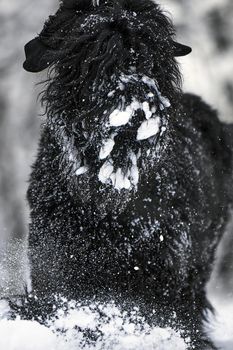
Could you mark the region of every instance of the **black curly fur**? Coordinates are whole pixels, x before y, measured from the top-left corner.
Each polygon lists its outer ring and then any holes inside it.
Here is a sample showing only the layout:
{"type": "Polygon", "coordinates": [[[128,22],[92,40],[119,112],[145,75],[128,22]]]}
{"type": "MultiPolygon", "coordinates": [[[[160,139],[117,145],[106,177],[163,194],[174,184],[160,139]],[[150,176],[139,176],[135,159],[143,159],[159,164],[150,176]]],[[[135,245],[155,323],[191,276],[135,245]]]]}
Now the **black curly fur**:
{"type": "Polygon", "coordinates": [[[216,113],[198,97],[181,93],[181,77],[175,56],[187,54],[190,49],[175,42],[175,33],[173,25],[157,4],[147,0],[101,0],[95,5],[89,0],[63,0],[57,13],[49,18],[39,36],[25,47],[26,54],[25,69],[36,72],[49,67],[48,79],[41,99],[46,109],[47,119],[43,128],[37,160],[33,167],[28,194],[31,211],[30,238],[30,249],[32,264],[32,279],[35,291],[41,299],[47,300],[54,293],[59,293],[69,298],[86,298],[102,300],[114,299],[121,303],[126,300],[139,303],[150,321],[162,325],[172,324],[185,330],[185,335],[190,335],[192,349],[203,350],[205,346],[214,349],[201,329],[206,310],[212,310],[205,296],[205,285],[210,276],[216,247],[223,233],[232,199],[231,187],[232,177],[232,129],[219,122],[216,113]],[[100,182],[99,173],[106,160],[98,157],[103,141],[114,135],[115,144],[111,152],[111,161],[115,172],[120,168],[125,178],[134,165],[132,154],[137,155],[139,182],[128,188],[116,189],[110,181],[100,182]],[[152,118],[159,118],[159,129],[155,136],[137,141],[137,130],[145,120],[146,113],[142,106],[145,101],[152,112],[152,118]],[[110,115],[116,109],[125,110],[135,100],[139,105],[126,125],[113,126],[109,124],[110,115]],[[77,177],[76,170],[86,166],[87,172],[77,177]],[[150,311],[156,308],[156,320],[150,311]],[[171,318],[176,311],[176,319],[171,318]]]}
{"type": "MultiPolygon", "coordinates": [[[[109,79],[113,74],[117,77],[123,72],[128,73],[130,66],[134,66],[138,72],[157,78],[161,92],[170,98],[174,96],[174,92],[179,89],[181,80],[177,62],[175,61],[173,44],[174,30],[172,23],[160,10],[158,5],[142,1],[139,7],[136,2],[121,1],[101,2],[99,7],[94,8],[88,17],[86,11],[80,11],[78,6],[64,13],[64,7],[60,9],[54,17],[50,17],[39,37],[43,43],[57,50],[52,59],[56,64],[52,71],[52,82],[48,84],[44,97],[48,111],[52,109],[54,115],[54,106],[59,111],[65,107],[72,110],[75,106],[79,108],[85,98],[84,108],[87,104],[91,107],[96,105],[97,99],[100,104],[105,97],[104,91],[100,94],[92,94],[97,92],[100,86],[109,90],[109,79]],[[61,83],[65,92],[59,88],[61,83]],[[71,94],[69,99],[66,93],[71,94]]],[[[87,9],[91,6],[86,1],[87,9]]]]}

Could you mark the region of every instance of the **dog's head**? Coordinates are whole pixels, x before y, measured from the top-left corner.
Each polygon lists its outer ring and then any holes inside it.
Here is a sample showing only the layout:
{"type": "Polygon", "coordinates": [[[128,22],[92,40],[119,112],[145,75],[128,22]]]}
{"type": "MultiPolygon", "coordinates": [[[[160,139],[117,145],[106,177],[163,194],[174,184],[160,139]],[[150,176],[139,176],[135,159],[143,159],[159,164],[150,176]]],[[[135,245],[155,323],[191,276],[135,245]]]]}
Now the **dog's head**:
{"type": "Polygon", "coordinates": [[[90,76],[95,80],[104,74],[112,74],[112,69],[128,72],[130,67],[135,67],[137,71],[156,77],[161,90],[166,87],[166,93],[171,82],[174,87],[179,84],[177,68],[174,62],[174,57],[186,55],[192,51],[189,47],[178,43],[174,40],[175,31],[171,22],[160,9],[158,5],[149,0],[63,0],[59,9],[54,16],[50,16],[39,36],[31,41],[25,46],[26,58],[24,68],[31,72],[39,72],[50,66],[66,67],[68,72],[75,68],[76,72],[75,79],[79,78],[79,82],[84,85],[90,76]]]}
{"type": "MultiPolygon", "coordinates": [[[[181,77],[175,57],[188,54],[192,49],[176,42],[174,27],[169,19],[153,1],[144,0],[63,0],[59,9],[54,16],[50,16],[39,36],[31,41],[25,46],[26,60],[23,65],[25,69],[32,72],[39,72],[49,67],[49,77],[43,99],[47,107],[48,123],[56,138],[67,164],[65,168],[76,175],[76,180],[83,193],[89,193],[91,184],[93,185],[92,194],[97,187],[98,193],[112,184],[116,190],[128,195],[127,191],[136,188],[140,177],[140,159],[150,158],[151,163],[158,149],[158,140],[164,133],[167,121],[167,110],[179,94],[181,77]],[[91,168],[91,175],[87,175],[91,168]]],[[[103,201],[106,207],[106,192],[103,192],[103,201]]],[[[82,198],[89,198],[86,194],[82,198]]]]}

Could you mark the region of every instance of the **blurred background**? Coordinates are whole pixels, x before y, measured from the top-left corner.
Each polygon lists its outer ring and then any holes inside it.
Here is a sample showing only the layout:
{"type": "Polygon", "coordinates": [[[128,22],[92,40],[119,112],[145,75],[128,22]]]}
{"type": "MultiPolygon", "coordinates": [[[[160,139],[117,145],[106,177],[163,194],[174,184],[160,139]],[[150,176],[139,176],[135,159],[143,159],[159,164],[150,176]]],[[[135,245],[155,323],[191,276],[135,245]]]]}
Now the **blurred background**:
{"type": "MultiPolygon", "coordinates": [[[[23,71],[22,66],[24,58],[23,48],[25,43],[34,37],[42,28],[44,21],[58,6],[58,0],[0,0],[0,242],[14,235],[23,236],[27,233],[28,211],[26,200],[26,192],[30,171],[30,167],[35,157],[41,120],[38,116],[41,112],[39,102],[36,98],[41,88],[35,84],[43,79],[43,75],[34,75],[23,71]]],[[[184,90],[198,94],[219,110],[220,118],[228,122],[233,121],[233,0],[160,0],[161,6],[169,12],[177,28],[178,40],[192,47],[194,52],[186,57],[179,59],[184,77],[184,90]]],[[[233,289],[233,229],[229,226],[228,232],[217,254],[218,265],[214,272],[210,289],[230,297],[233,289]]]]}

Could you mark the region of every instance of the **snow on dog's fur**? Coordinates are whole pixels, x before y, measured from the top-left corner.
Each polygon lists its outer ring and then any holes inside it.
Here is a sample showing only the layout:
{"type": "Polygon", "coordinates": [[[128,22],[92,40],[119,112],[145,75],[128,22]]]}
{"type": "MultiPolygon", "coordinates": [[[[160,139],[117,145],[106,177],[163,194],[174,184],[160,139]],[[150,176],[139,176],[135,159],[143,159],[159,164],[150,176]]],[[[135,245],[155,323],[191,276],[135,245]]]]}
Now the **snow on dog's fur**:
{"type": "Polygon", "coordinates": [[[39,36],[25,46],[26,60],[23,67],[28,71],[39,72],[49,67],[49,74],[42,100],[46,107],[47,119],[43,128],[37,159],[34,164],[28,192],[28,197],[31,211],[30,237],[29,241],[33,285],[40,302],[48,300],[55,292],[70,298],[85,298],[139,305],[148,322],[161,326],[174,326],[183,329],[185,337],[190,337],[192,349],[215,349],[202,330],[202,322],[210,305],[205,296],[205,285],[211,273],[215,249],[223,233],[232,199],[231,187],[232,179],[232,149],[229,145],[230,129],[219,122],[216,113],[198,97],[181,93],[181,77],[175,57],[188,54],[191,49],[175,41],[174,27],[158,5],[148,0],[103,0],[93,3],[89,0],[63,0],[57,13],[49,18],[39,36]]]}

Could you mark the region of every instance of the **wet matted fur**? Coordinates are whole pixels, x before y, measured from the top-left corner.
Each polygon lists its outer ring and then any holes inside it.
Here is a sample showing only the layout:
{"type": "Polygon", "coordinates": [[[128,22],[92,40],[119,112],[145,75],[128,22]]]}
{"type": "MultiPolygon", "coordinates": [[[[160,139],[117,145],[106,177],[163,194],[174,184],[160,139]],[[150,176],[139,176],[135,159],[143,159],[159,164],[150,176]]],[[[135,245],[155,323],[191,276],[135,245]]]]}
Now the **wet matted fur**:
{"type": "Polygon", "coordinates": [[[214,349],[202,331],[202,324],[206,311],[211,308],[206,298],[205,287],[211,273],[215,250],[224,230],[232,197],[231,189],[232,175],[232,149],[230,145],[230,128],[219,122],[216,113],[198,97],[182,93],[180,71],[175,57],[188,54],[191,49],[176,42],[173,25],[157,4],[147,0],[100,0],[96,3],[86,0],[63,0],[57,13],[49,18],[39,36],[26,45],[25,69],[36,73],[49,67],[48,78],[42,100],[46,107],[47,118],[43,127],[37,159],[33,166],[28,193],[28,198],[31,210],[30,236],[29,240],[33,287],[40,299],[47,299],[55,293],[77,299],[83,298],[137,302],[145,311],[146,317],[159,325],[174,324],[190,336],[192,349],[214,349]],[[151,310],[156,309],[156,320],[151,310]]]}

